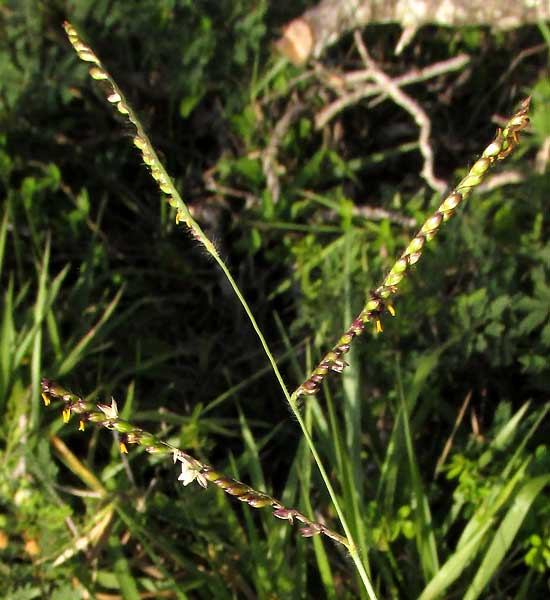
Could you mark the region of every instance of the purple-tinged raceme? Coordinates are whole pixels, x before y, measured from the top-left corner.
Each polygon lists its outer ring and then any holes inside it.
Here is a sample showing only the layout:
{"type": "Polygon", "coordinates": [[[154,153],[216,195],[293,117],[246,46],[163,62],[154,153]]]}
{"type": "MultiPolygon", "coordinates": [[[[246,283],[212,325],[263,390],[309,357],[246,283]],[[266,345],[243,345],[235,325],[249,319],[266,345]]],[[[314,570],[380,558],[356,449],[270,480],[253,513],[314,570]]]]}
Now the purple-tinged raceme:
{"type": "Polygon", "coordinates": [[[254,508],[271,507],[276,518],[287,520],[291,525],[295,520],[305,525],[300,530],[301,536],[306,537],[322,534],[349,548],[348,540],[321,523],[312,521],[295,509],[285,507],[281,502],[265,493],[254,489],[243,483],[220,473],[213,468],[179,449],[159,439],[154,435],[120,418],[117,405],[113,398],[109,404],[89,402],[47,379],[41,381],[42,397],[46,406],[50,405],[52,399],[61,400],[63,404],[62,413],[64,422],[68,423],[73,414],[79,417],[79,430],[84,430],[86,424],[90,423],[107,429],[116,430],[119,434],[119,448],[122,453],[128,453],[128,445],[137,444],[145,447],[146,452],[172,456],[174,462],[180,464],[181,472],[177,479],[186,486],[195,481],[204,488],[210,483],[221,489],[226,493],[254,508]]]}
{"type": "Polygon", "coordinates": [[[316,394],[321,383],[330,370],[341,373],[347,364],[342,358],[349,350],[353,339],[361,334],[368,322],[375,322],[377,331],[382,332],[381,316],[386,309],[393,317],[396,311],[389,300],[396,292],[409,267],[417,263],[421,256],[424,245],[435,237],[442,223],[451,218],[460,204],[469,196],[474,188],[481,183],[489,169],[499,160],[506,158],[519,143],[519,133],[527,127],[529,120],[527,115],[530,103],[530,97],[522,102],[519,109],[510,119],[503,130],[499,129],[495,138],[487,147],[468,173],[445,199],[438,208],[425,222],[386,276],[381,285],[372,292],[362,310],[336,344],[323,358],[308,378],[295,392],[295,396],[316,394]]]}

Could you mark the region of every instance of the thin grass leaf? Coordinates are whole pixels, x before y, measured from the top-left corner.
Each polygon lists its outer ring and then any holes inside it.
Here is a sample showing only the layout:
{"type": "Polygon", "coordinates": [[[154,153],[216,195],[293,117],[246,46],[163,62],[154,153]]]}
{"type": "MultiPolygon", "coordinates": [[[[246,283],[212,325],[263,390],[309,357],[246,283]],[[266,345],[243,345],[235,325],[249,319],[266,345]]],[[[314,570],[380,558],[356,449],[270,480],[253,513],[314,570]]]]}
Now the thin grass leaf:
{"type": "Polygon", "coordinates": [[[266,485],[259,455],[258,446],[245,416],[241,410],[239,410],[239,421],[241,428],[241,435],[245,444],[247,461],[247,468],[250,474],[253,487],[265,489],[266,485]]]}
{"type": "Polygon", "coordinates": [[[539,21],[537,25],[550,51],[550,28],[547,23],[543,21],[539,21]]]}
{"type": "Polygon", "coordinates": [[[111,302],[107,306],[97,323],[86,333],[69,353],[58,368],[54,370],[61,377],[71,371],[74,367],[82,358],[87,348],[99,333],[102,327],[108,320],[114,311],[122,296],[124,289],[123,286],[116,294],[111,302]]]}
{"type": "Polygon", "coordinates": [[[272,81],[287,67],[288,63],[286,59],[278,55],[272,67],[258,80],[254,76],[250,89],[250,96],[251,104],[255,101],[257,97],[263,90],[267,88],[272,81]]]}
{"type": "MultiPolygon", "coordinates": [[[[326,598],[330,600],[336,598],[335,583],[330,563],[322,541],[318,535],[312,539],[317,567],[325,592],[326,598]]],[[[307,452],[307,447],[301,440],[299,451],[299,459],[301,464],[300,471],[301,495],[301,504],[304,508],[307,515],[313,516],[314,512],[311,500],[311,455],[307,452]]],[[[305,413],[306,426],[311,427],[312,416],[310,407],[308,406],[305,413]]]]}
{"type": "Polygon", "coordinates": [[[6,206],[0,227],[0,276],[2,275],[3,269],[3,262],[5,250],[7,235],[8,218],[9,216],[8,209],[6,206]]]}
{"type": "Polygon", "coordinates": [[[425,580],[431,580],[439,570],[439,561],[434,528],[428,498],[424,491],[411,433],[408,407],[412,402],[407,402],[403,388],[399,365],[397,365],[397,374],[398,392],[401,400],[402,428],[408,460],[409,472],[413,493],[412,504],[415,508],[415,516],[417,521],[416,534],[417,549],[419,554],[425,580]]]}
{"type": "Polygon", "coordinates": [[[128,561],[122,549],[118,536],[113,535],[109,538],[108,547],[109,549],[108,554],[110,557],[118,586],[124,600],[140,600],[141,596],[138,590],[138,586],[133,575],[128,561]]]}
{"type": "MultiPolygon", "coordinates": [[[[532,596],[531,592],[533,584],[533,580],[535,577],[535,572],[533,569],[529,569],[527,573],[523,579],[518,592],[515,597],[515,600],[529,600],[532,596]]],[[[541,577],[541,574],[538,574],[539,581],[541,577]]]]}
{"type": "Polygon", "coordinates": [[[59,329],[57,322],[56,316],[51,309],[47,314],[46,319],[46,323],[47,331],[51,347],[53,352],[55,356],[55,360],[52,362],[61,362],[63,353],[63,347],[60,334],[59,329]]]}
{"type": "Polygon", "coordinates": [[[61,566],[79,553],[91,549],[97,549],[97,547],[102,541],[106,533],[110,528],[112,524],[114,512],[114,503],[108,503],[107,505],[93,512],[90,516],[83,529],[77,532],[77,536],[64,546],[61,551],[52,562],[53,567],[61,566]]]}
{"type": "Polygon", "coordinates": [[[14,292],[13,278],[10,277],[8,285],[4,295],[2,322],[0,330],[0,402],[2,409],[6,401],[11,380],[13,368],[14,358],[15,327],[13,317],[13,290],[14,292]]]}
{"type": "Polygon", "coordinates": [[[501,564],[517,533],[530,509],[533,502],[545,486],[550,483],[550,475],[543,475],[531,479],[520,489],[506,515],[498,528],[479,568],[465,595],[463,600],[476,600],[484,589],[489,581],[501,564]]]}
{"type": "MultiPolygon", "coordinates": [[[[504,486],[496,484],[481,508],[477,510],[465,528],[459,540],[458,545],[463,544],[478,526],[481,519],[490,514],[495,514],[512,492],[511,486],[515,485],[522,471],[527,468],[528,460],[521,462],[521,457],[525,446],[537,429],[550,408],[549,404],[546,404],[535,422],[515,449],[500,475],[500,480],[508,483],[504,486]],[[517,473],[512,475],[515,468],[517,473]]],[[[516,413],[502,428],[491,445],[490,454],[484,453],[485,461],[492,457],[492,448],[502,448],[509,444],[527,409],[529,403],[525,403],[516,413]]]]}
{"type": "Polygon", "coordinates": [[[495,484],[493,492],[489,494],[489,500],[483,503],[482,507],[478,509],[465,528],[455,552],[438,571],[423,591],[418,600],[428,600],[439,597],[449,585],[455,581],[480,552],[483,546],[483,539],[494,523],[496,513],[508,499],[519,481],[524,477],[525,471],[529,463],[529,458],[522,463],[513,478],[504,485],[500,484],[495,484]]]}
{"type": "Polygon", "coordinates": [[[51,436],[50,441],[56,453],[69,470],[87,486],[92,490],[98,493],[102,496],[106,495],[106,490],[101,482],[89,468],[84,465],[59,437],[55,436],[51,436]]]}
{"type": "Polygon", "coordinates": [[[492,523],[497,513],[502,507],[511,497],[517,484],[525,475],[526,470],[530,462],[530,458],[526,458],[521,464],[513,476],[502,480],[505,483],[498,482],[494,484],[483,503],[476,511],[467,524],[462,533],[457,544],[457,550],[466,544],[470,538],[475,537],[480,529],[484,528],[486,524],[492,523]]]}
{"type": "Polygon", "coordinates": [[[448,587],[457,580],[471,561],[479,551],[479,545],[491,525],[487,523],[476,532],[476,533],[463,547],[455,552],[451,556],[441,567],[424,589],[417,600],[434,600],[443,596],[448,587]]]}
{"type": "MultiPolygon", "coordinates": [[[[395,502],[397,486],[399,482],[399,472],[403,464],[402,458],[406,450],[402,428],[402,409],[398,409],[394,426],[386,450],[377,489],[376,501],[381,508],[381,513],[393,514],[396,508],[395,502]]],[[[444,351],[454,343],[455,339],[451,339],[435,349],[422,355],[416,362],[412,381],[407,382],[406,404],[408,413],[412,415],[415,409],[418,398],[430,375],[437,366],[444,351]]],[[[421,424],[415,423],[413,418],[413,429],[421,424]]]]}
{"type": "Polygon", "coordinates": [[[34,340],[36,333],[42,326],[44,315],[50,311],[60,290],[63,281],[69,270],[69,265],[66,265],[58,275],[54,279],[48,287],[48,293],[44,305],[42,317],[41,321],[35,321],[28,331],[25,327],[19,332],[13,359],[14,368],[20,365],[29,349],[31,344],[34,340]]]}
{"type": "MultiPolygon", "coordinates": [[[[341,246],[346,243],[346,236],[340,235],[334,240],[323,246],[317,254],[307,259],[300,269],[296,269],[293,273],[289,274],[268,297],[268,300],[272,300],[278,295],[289,289],[293,283],[297,281],[302,277],[309,274],[315,267],[322,263],[335,253],[341,250],[341,246]]],[[[307,376],[305,374],[298,379],[301,381],[307,376]]],[[[336,228],[335,233],[341,233],[340,228],[336,228]]]]}
{"type": "Polygon", "coordinates": [[[172,543],[168,537],[160,532],[150,523],[146,528],[140,524],[140,517],[134,513],[130,506],[123,506],[119,502],[115,504],[116,512],[133,536],[137,539],[147,555],[155,566],[162,573],[165,580],[171,582],[170,590],[180,600],[189,600],[185,590],[192,590],[198,587],[203,587],[213,580],[208,574],[201,571],[194,562],[184,557],[172,543]],[[176,582],[166,565],[167,561],[186,571],[189,575],[191,580],[182,585],[176,582]]]}
{"type": "MultiPolygon", "coordinates": [[[[327,384],[325,392],[325,400],[328,416],[328,424],[316,398],[312,397],[308,401],[306,409],[310,411],[315,420],[316,425],[321,427],[324,433],[318,435],[319,441],[318,446],[323,455],[327,456],[333,471],[337,473],[341,488],[341,500],[348,522],[352,528],[352,533],[359,546],[362,559],[368,571],[370,571],[368,550],[372,543],[370,536],[365,528],[364,517],[364,508],[359,502],[359,495],[356,489],[358,484],[354,478],[354,474],[348,448],[344,437],[346,432],[338,418],[330,388],[327,384]]],[[[367,592],[359,585],[357,592],[361,598],[367,598],[367,592]]]]}
{"type": "Polygon", "coordinates": [[[46,286],[48,278],[50,254],[50,237],[48,236],[46,242],[45,248],[41,264],[38,269],[38,287],[34,309],[34,324],[36,328],[36,332],[34,336],[31,363],[31,425],[33,429],[37,428],[39,422],[40,410],[40,391],[42,352],[42,323],[46,313],[47,293],[46,286]]]}
{"type": "Polygon", "coordinates": [[[515,466],[518,462],[526,447],[528,442],[535,433],[550,410],[550,403],[546,403],[540,412],[537,418],[526,434],[522,435],[520,441],[514,447],[514,453],[503,470],[501,476],[503,478],[507,480],[515,466]]]}
{"type": "MultiPolygon", "coordinates": [[[[504,450],[513,440],[518,427],[530,403],[526,402],[515,414],[499,431],[496,437],[491,442],[488,450],[483,453],[479,460],[481,465],[485,465],[492,459],[494,449],[504,450]]],[[[538,428],[546,415],[550,409],[550,405],[548,404],[543,408],[535,422],[526,434],[522,436],[520,443],[516,446],[514,452],[500,474],[500,481],[507,481],[518,464],[523,453],[526,445],[538,428]]],[[[444,529],[447,530],[458,517],[465,502],[461,499],[454,504],[450,513],[450,517],[447,521],[444,529]]],[[[461,539],[465,539],[475,527],[475,523],[472,519],[463,531],[461,539]]],[[[493,502],[494,497],[490,495],[489,503],[493,502]]]]}
{"type": "MultiPolygon", "coordinates": [[[[312,467],[311,457],[304,439],[301,439],[290,469],[282,498],[283,503],[287,505],[295,504],[298,480],[300,484],[300,504],[304,507],[306,514],[313,515],[314,511],[311,501],[312,467]]],[[[335,584],[331,566],[322,541],[319,536],[314,536],[312,540],[316,562],[327,599],[332,599],[336,597],[335,584]]],[[[306,405],[304,415],[304,422],[309,432],[312,430],[315,413],[315,424],[321,431],[321,437],[327,441],[329,428],[318,403],[314,397],[312,402],[306,405]]],[[[290,355],[292,365],[297,375],[297,379],[301,380],[305,377],[293,347],[282,323],[276,314],[275,319],[277,327],[287,351],[290,355]]],[[[304,586],[307,566],[305,560],[302,564],[304,586]]],[[[288,530],[285,530],[285,537],[280,539],[282,549],[284,541],[288,539],[288,530]]],[[[299,542],[298,551],[305,547],[301,539],[299,542]]]]}
{"type": "MultiPolygon", "coordinates": [[[[272,570],[270,568],[270,560],[266,552],[265,543],[265,533],[258,530],[258,527],[254,520],[252,513],[243,506],[242,515],[244,519],[247,535],[246,543],[242,549],[242,553],[252,564],[250,570],[251,575],[254,580],[254,587],[259,593],[261,597],[268,597],[274,593],[274,583],[272,570]]],[[[231,469],[232,476],[237,480],[242,479],[233,456],[231,454],[229,462],[231,469]]]]}
{"type": "Polygon", "coordinates": [[[480,468],[482,468],[489,464],[495,452],[504,450],[513,440],[522,421],[531,403],[528,401],[515,413],[499,431],[489,445],[489,447],[480,457],[478,461],[480,468]]]}
{"type": "MultiPolygon", "coordinates": [[[[298,537],[295,544],[292,548],[292,555],[289,550],[291,528],[285,528],[271,527],[268,533],[267,547],[272,558],[271,570],[276,572],[287,569],[287,575],[283,580],[288,588],[280,588],[279,593],[285,592],[289,597],[302,598],[306,593],[308,577],[308,545],[303,538],[298,537]]],[[[305,514],[314,514],[307,502],[309,498],[311,471],[311,457],[304,441],[300,440],[281,495],[282,501],[287,506],[299,505],[305,508],[305,514]],[[307,488],[308,492],[302,494],[298,501],[298,492],[307,488]]],[[[318,566],[319,560],[318,552],[319,548],[326,560],[326,554],[321,540],[314,536],[312,541],[318,566]]],[[[326,579],[325,574],[320,566],[319,574],[324,585],[326,579]]]]}
{"type": "MultiPolygon", "coordinates": [[[[354,482],[354,489],[357,496],[355,502],[357,510],[363,510],[364,491],[363,468],[361,458],[362,446],[361,442],[362,430],[362,398],[360,382],[360,369],[346,369],[343,374],[342,384],[343,394],[343,411],[346,434],[346,443],[348,450],[354,482]]],[[[344,235],[345,241],[344,280],[345,308],[343,317],[345,322],[350,322],[353,313],[352,304],[351,273],[352,253],[355,237],[349,231],[344,235]]],[[[355,354],[352,347],[349,356],[349,361],[353,365],[355,354]]]]}

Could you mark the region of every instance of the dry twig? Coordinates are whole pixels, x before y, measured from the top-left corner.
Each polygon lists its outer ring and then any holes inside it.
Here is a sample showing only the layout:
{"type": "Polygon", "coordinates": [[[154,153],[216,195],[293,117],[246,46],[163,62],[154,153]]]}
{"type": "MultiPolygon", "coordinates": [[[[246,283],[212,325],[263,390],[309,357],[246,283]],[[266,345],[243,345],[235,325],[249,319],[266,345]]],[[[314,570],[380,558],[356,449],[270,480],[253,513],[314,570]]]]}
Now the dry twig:
{"type": "Polygon", "coordinates": [[[550,3],[546,0],[517,0],[513,2],[503,2],[503,0],[462,0],[453,2],[437,0],[337,0],[320,0],[308,9],[300,16],[287,23],[283,30],[283,35],[275,44],[276,49],[297,65],[302,65],[312,58],[319,58],[328,47],[333,45],[348,32],[370,25],[388,23],[399,23],[404,31],[396,49],[397,53],[410,42],[416,30],[425,25],[430,24],[446,27],[455,27],[479,25],[489,25],[492,30],[507,30],[548,20],[550,19],[550,3]]]}
{"type": "Polygon", "coordinates": [[[303,104],[292,101],[282,117],[277,123],[274,128],[267,147],[262,154],[262,166],[267,182],[267,187],[275,204],[278,200],[280,195],[280,185],[278,173],[277,154],[284,137],[295,120],[306,109],[303,104]]]}
{"type": "MultiPolygon", "coordinates": [[[[370,82],[373,78],[372,69],[367,69],[346,73],[340,77],[342,87],[351,87],[352,89],[318,112],[315,117],[315,129],[321,129],[340,112],[364,99],[381,94],[384,99],[388,94],[377,84],[370,82]]],[[[420,69],[415,68],[404,74],[393,79],[393,83],[399,87],[427,80],[452,71],[456,71],[461,69],[470,62],[470,57],[464,53],[453,58],[435,63],[427,67],[420,69]]]]}
{"type": "Polygon", "coordinates": [[[424,164],[421,173],[422,176],[431,188],[441,193],[447,188],[446,183],[435,176],[433,169],[433,152],[429,142],[431,131],[431,123],[429,117],[419,104],[401,90],[395,82],[379,68],[370,56],[362,39],[360,32],[356,31],[354,35],[354,39],[360,55],[365,65],[371,72],[373,78],[389,97],[397,104],[406,110],[414,119],[420,129],[419,142],[420,151],[424,159],[424,164]]]}

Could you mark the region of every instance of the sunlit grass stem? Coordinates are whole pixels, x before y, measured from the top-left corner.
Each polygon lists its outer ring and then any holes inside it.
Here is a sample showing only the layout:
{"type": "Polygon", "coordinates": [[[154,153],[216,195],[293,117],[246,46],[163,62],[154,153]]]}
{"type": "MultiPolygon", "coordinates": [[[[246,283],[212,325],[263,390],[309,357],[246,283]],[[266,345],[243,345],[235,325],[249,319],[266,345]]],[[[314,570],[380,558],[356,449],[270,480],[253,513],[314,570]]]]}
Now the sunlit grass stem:
{"type": "Polygon", "coordinates": [[[176,209],[176,223],[183,222],[194,237],[216,261],[224,273],[245,311],[262,345],[285,397],[300,426],[317,465],[326,488],[331,498],[348,540],[347,544],[350,554],[356,565],[360,576],[371,599],[376,598],[352,537],[337,496],[301,415],[296,400],[296,394],[290,395],[274,358],[249,306],[225,263],[212,242],[208,238],[199,225],[193,218],[153,147],[137,116],[125,98],[123,93],[91,48],[81,40],[75,28],[66,21],[64,27],[69,39],[80,59],[93,64],[90,70],[91,77],[108,85],[107,100],[116,107],[121,114],[126,116],[135,128],[134,145],[140,150],[143,160],[149,167],[152,175],[161,190],[167,197],[169,204],[176,209]]]}
{"type": "Polygon", "coordinates": [[[498,131],[496,137],[487,147],[468,173],[427,220],[392,267],[380,285],[371,293],[362,310],[336,344],[323,358],[309,377],[293,393],[289,393],[274,358],[249,306],[225,263],[212,243],[194,219],[154,149],[139,120],[116,83],[109,74],[91,48],[82,42],[73,26],[67,21],[64,26],[70,41],[81,59],[94,65],[90,69],[91,77],[108,85],[107,100],[135,126],[134,144],[139,150],[159,188],[167,197],[168,203],[176,209],[176,223],[183,222],[194,237],[216,261],[222,270],[243,307],[262,345],[285,397],[301,428],[335,508],[347,538],[346,545],[371,600],[376,597],[363,563],[359,555],[338,499],[298,407],[298,400],[301,395],[311,395],[317,393],[321,383],[329,371],[342,372],[346,364],[342,357],[347,353],[354,338],[362,333],[367,322],[374,322],[378,331],[382,331],[381,316],[386,310],[394,315],[395,311],[389,300],[395,294],[408,269],[420,259],[424,244],[434,238],[442,223],[454,215],[459,206],[481,182],[489,170],[498,161],[506,158],[518,143],[519,133],[527,127],[530,98],[525,100],[503,129],[498,131]]]}

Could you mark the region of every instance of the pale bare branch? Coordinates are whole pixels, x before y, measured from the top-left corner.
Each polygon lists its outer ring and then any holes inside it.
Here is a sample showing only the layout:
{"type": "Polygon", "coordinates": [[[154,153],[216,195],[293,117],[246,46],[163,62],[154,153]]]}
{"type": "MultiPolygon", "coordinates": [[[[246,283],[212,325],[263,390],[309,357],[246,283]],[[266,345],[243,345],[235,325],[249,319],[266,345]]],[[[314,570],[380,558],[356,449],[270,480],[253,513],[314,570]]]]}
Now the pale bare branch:
{"type": "Polygon", "coordinates": [[[446,183],[435,176],[433,169],[433,151],[429,142],[431,133],[431,121],[426,113],[419,104],[399,88],[399,87],[390,77],[381,70],[370,56],[362,39],[360,32],[356,31],[354,35],[355,42],[362,59],[366,67],[371,70],[373,78],[381,89],[398,105],[408,112],[414,119],[420,129],[419,142],[420,151],[424,159],[421,175],[432,189],[441,193],[446,189],[446,183]]]}
{"type": "MultiPolygon", "coordinates": [[[[351,91],[342,95],[336,100],[318,112],[315,117],[315,129],[321,129],[340,112],[364,99],[380,94],[382,91],[379,85],[365,82],[373,79],[371,69],[349,72],[341,76],[342,87],[352,87],[351,91]]],[[[420,69],[413,68],[406,73],[392,80],[399,87],[428,80],[443,74],[460,70],[470,62],[470,57],[464,53],[453,58],[435,63],[427,67],[420,69]]]]}

